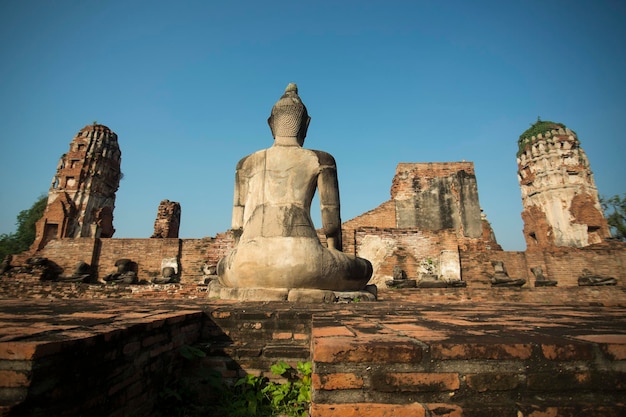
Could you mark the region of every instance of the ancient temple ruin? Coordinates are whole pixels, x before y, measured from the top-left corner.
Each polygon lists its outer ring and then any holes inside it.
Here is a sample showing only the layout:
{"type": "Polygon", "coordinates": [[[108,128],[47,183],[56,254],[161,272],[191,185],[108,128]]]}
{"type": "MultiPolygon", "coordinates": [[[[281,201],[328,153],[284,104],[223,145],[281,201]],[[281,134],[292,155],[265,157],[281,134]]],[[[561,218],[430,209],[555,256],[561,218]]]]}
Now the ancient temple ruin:
{"type": "MultiPolygon", "coordinates": [[[[181,415],[185,405],[195,414],[226,395],[216,387],[236,387],[250,376],[268,376],[277,361],[310,365],[310,417],[365,415],[468,416],[625,415],[624,392],[626,345],[624,303],[626,275],[626,243],[609,240],[594,245],[608,235],[588,162],[573,132],[558,124],[541,125],[520,139],[519,173],[524,203],[525,235],[534,246],[526,252],[502,251],[479,204],[477,181],[472,162],[399,163],[392,181],[390,200],[350,220],[341,223],[337,199],[331,224],[317,231],[307,221],[306,238],[331,250],[334,245],[348,255],[370,259],[373,271],[371,298],[330,296],[316,302],[309,287],[292,298],[260,298],[253,287],[222,287],[244,296],[233,302],[214,290],[219,279],[217,264],[243,240],[254,246],[258,235],[250,239],[237,226],[250,191],[247,183],[236,192],[232,229],[210,238],[179,238],[180,204],[163,199],[159,207],[152,238],[112,238],[112,215],[120,174],[120,153],[115,133],[96,124],[81,129],[60,161],[34,247],[4,263],[0,281],[0,415],[54,415],[59,417],[129,415],[181,415]]],[[[262,238],[303,236],[302,222],[283,222],[287,230],[278,227],[256,228],[262,238]]],[[[269,204],[282,203],[280,178],[262,175],[269,204]]],[[[266,169],[266,150],[251,155],[255,164],[239,164],[241,177],[266,169]]],[[[274,139],[301,153],[301,135],[278,135],[274,139]]],[[[291,256],[299,249],[286,244],[275,250],[273,261],[291,256]]],[[[307,165],[302,157],[288,159],[298,179],[307,165]]],[[[270,246],[265,238],[255,254],[262,260],[270,246]]],[[[336,191],[334,174],[320,192],[336,191]]],[[[316,152],[330,169],[332,156],[316,152]]],[[[300,134],[303,124],[279,123],[280,128],[297,126],[300,134]]],[[[274,205],[266,213],[281,213],[274,205]]],[[[292,219],[297,210],[284,210],[292,219]]],[[[334,194],[320,199],[323,206],[334,194]]],[[[299,252],[310,257],[310,249],[299,252]]]]}
{"type": "Polygon", "coordinates": [[[478,197],[478,189],[473,164],[469,162],[457,163],[402,163],[398,164],[391,189],[391,195],[395,204],[396,220],[397,227],[401,228],[410,227],[416,227],[425,230],[457,229],[462,236],[473,238],[477,238],[482,235],[481,212],[478,197]]]}
{"type": "Polygon", "coordinates": [[[521,191],[523,207],[524,235],[528,249],[557,246],[582,247],[601,242],[611,235],[599,202],[598,193],[588,159],[580,144],[576,133],[560,123],[539,120],[521,135],[518,141],[519,150],[517,155],[518,175],[521,191]]]}
{"type": "Polygon", "coordinates": [[[422,279],[434,276],[451,285],[457,285],[462,280],[460,253],[467,250],[492,251],[501,251],[491,227],[480,207],[477,182],[473,162],[398,163],[390,190],[391,199],[363,214],[343,223],[344,236],[350,236],[344,240],[344,251],[361,254],[371,260],[374,266],[374,276],[371,282],[381,285],[394,275],[394,269],[400,268],[409,279],[422,279]]]}
{"type": "MultiPolygon", "coordinates": [[[[604,282],[606,277],[622,280],[623,243],[608,240],[609,230],[598,201],[598,194],[588,160],[574,132],[557,123],[538,121],[519,138],[518,171],[524,206],[524,233],[530,252],[503,251],[480,205],[477,181],[473,162],[399,163],[391,183],[389,200],[347,221],[335,221],[340,227],[329,242],[326,228],[314,231],[323,247],[335,244],[345,255],[370,260],[373,274],[368,283],[385,287],[387,282],[397,276],[424,283],[424,287],[459,287],[490,288],[494,281],[502,282],[493,265],[502,265],[513,281],[526,282],[530,286],[534,281],[557,282],[559,286],[581,286],[580,277],[594,277],[594,282],[604,282]],[[558,257],[549,249],[560,247],[558,257]],[[533,271],[542,271],[539,278],[533,271]]],[[[113,209],[120,178],[120,150],[115,133],[105,126],[94,124],[83,128],[71,142],[69,152],[61,157],[49,194],[47,209],[37,225],[37,238],[31,250],[14,256],[8,269],[27,265],[29,257],[44,258],[52,262],[59,277],[71,276],[80,262],[88,265],[93,281],[116,273],[118,260],[128,260],[134,265],[138,283],[164,282],[164,268],[172,268],[177,282],[184,284],[206,283],[217,278],[217,262],[234,249],[240,237],[234,227],[213,237],[182,239],[178,237],[181,208],[179,203],[163,200],[159,206],[152,239],[109,239],[113,234],[113,209]],[[85,238],[68,243],[68,238],[80,238],[85,238]]]]}
{"type": "Polygon", "coordinates": [[[115,231],[113,224],[113,213],[115,202],[115,196],[122,174],[120,169],[121,153],[117,139],[117,135],[106,126],[94,123],[81,129],[71,142],[69,151],[60,158],[48,195],[48,202],[43,216],[36,225],[36,238],[32,248],[41,249],[52,239],[85,237],[102,238],[111,238],[115,231]]]}

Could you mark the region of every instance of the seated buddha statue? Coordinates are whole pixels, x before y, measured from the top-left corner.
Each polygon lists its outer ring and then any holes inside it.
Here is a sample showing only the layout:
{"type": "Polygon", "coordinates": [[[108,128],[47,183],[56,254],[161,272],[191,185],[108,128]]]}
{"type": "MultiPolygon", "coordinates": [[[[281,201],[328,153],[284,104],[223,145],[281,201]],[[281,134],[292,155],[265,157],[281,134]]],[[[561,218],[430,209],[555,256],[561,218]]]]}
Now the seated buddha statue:
{"type": "Polygon", "coordinates": [[[358,291],[365,287],[372,274],[372,265],[368,260],[343,253],[339,192],[335,159],[326,152],[302,148],[310,121],[306,107],[299,98],[297,86],[293,83],[288,85],[284,94],[273,107],[268,122],[274,138],[273,146],[256,152],[241,159],[236,168],[232,228],[235,238],[235,248],[218,262],[217,272],[220,283],[227,287],[252,288],[299,288],[341,291],[358,291]],[[327,247],[321,244],[310,215],[311,202],[317,189],[319,196],[323,231],[326,237],[327,247]]]}

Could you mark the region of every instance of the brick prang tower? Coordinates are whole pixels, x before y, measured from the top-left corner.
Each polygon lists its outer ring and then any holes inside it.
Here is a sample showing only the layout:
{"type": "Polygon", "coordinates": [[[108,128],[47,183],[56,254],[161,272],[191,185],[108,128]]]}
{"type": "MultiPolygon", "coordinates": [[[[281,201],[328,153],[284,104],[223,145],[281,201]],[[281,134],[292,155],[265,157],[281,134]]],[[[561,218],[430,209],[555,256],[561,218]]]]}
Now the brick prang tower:
{"type": "Polygon", "coordinates": [[[49,241],[54,239],[86,237],[101,238],[110,238],[114,235],[113,216],[115,197],[122,174],[120,169],[121,161],[121,152],[119,148],[117,135],[106,126],[94,123],[81,129],[71,142],[69,151],[60,158],[55,175],[48,193],[48,202],[43,216],[36,225],[36,238],[32,248],[41,249],[49,241]]]}
{"type": "Polygon", "coordinates": [[[520,136],[518,143],[517,163],[518,167],[518,178],[521,189],[523,207],[524,235],[528,249],[559,246],[572,247],[582,247],[601,242],[610,236],[608,225],[599,202],[598,193],[588,159],[582,148],[575,132],[567,128],[564,124],[539,120],[520,136]]]}

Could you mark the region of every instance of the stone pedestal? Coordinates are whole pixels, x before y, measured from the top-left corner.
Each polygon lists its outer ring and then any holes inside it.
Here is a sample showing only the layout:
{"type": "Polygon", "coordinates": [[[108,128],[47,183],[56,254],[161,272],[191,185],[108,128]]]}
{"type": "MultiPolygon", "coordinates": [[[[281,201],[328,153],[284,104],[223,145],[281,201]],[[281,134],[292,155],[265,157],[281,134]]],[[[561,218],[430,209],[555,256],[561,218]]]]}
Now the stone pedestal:
{"type": "Polygon", "coordinates": [[[313,289],[264,288],[234,288],[222,286],[217,280],[213,280],[208,285],[208,297],[222,299],[246,301],[284,301],[300,303],[343,303],[367,301],[377,301],[377,287],[373,285],[368,285],[363,291],[337,291],[313,289]]]}

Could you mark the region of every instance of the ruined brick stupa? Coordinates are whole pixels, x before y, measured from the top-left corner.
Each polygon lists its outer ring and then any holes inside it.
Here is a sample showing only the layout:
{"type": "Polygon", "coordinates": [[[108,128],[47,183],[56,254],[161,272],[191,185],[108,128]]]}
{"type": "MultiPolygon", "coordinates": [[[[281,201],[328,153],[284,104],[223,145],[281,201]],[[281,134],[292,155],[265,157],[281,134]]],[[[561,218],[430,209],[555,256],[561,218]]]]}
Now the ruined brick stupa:
{"type": "Polygon", "coordinates": [[[71,142],[69,151],[61,157],[49,191],[47,205],[43,215],[36,225],[36,237],[32,248],[41,249],[49,240],[63,238],[94,237],[110,238],[114,235],[113,216],[115,197],[122,174],[120,169],[121,153],[115,133],[105,126],[94,123],[81,129],[71,142]]]}
{"type": "Polygon", "coordinates": [[[582,148],[575,132],[560,123],[539,120],[519,137],[517,160],[523,207],[524,235],[528,249],[557,246],[582,247],[601,242],[611,236],[599,202],[598,193],[588,159],[582,148]]]}

